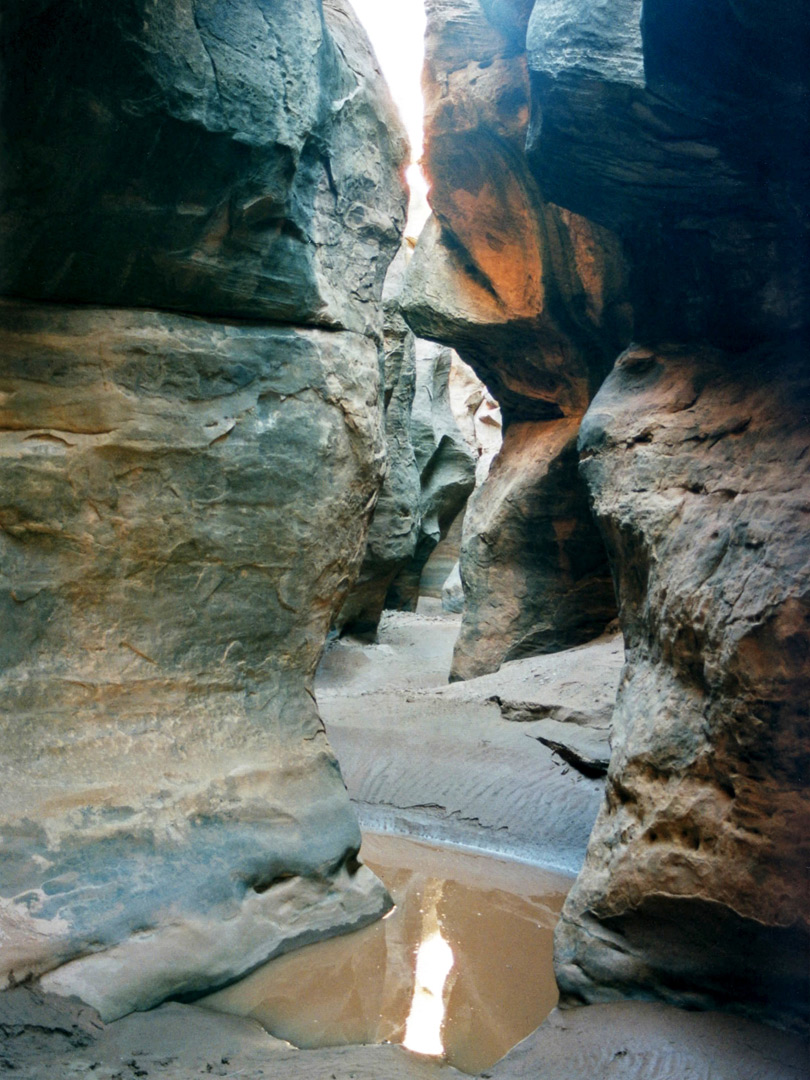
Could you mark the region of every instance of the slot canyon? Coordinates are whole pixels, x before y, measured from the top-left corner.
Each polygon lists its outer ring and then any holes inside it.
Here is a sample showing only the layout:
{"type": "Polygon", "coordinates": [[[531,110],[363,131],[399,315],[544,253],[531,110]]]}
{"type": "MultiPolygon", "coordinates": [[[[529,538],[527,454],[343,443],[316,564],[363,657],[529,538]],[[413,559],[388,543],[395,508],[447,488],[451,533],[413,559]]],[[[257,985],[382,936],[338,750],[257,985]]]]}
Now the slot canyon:
{"type": "Polygon", "coordinates": [[[810,16],[800,0],[466,0],[217,0],[5,0],[0,30],[0,1072],[26,1080],[184,1080],[207,1075],[271,1080],[805,1080],[810,1068],[810,16]],[[396,11],[424,45],[422,150],[361,18],[388,10],[397,54],[396,11]]]}

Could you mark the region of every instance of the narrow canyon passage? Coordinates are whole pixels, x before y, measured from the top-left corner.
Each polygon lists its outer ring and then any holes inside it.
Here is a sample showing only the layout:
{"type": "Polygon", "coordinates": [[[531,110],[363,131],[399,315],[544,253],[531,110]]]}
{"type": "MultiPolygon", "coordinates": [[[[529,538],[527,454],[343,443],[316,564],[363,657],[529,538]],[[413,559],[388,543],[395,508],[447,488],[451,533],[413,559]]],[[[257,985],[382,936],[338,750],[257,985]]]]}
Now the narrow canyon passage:
{"type": "Polygon", "coordinates": [[[536,712],[591,707],[592,729],[581,714],[572,742],[605,739],[599,716],[613,698],[623,651],[616,636],[561,657],[507,664],[498,674],[469,683],[448,714],[447,681],[460,619],[423,599],[416,613],[384,615],[376,644],[345,637],[332,642],[323,659],[314,685],[330,741],[337,746],[350,793],[363,821],[384,832],[365,831],[360,857],[382,879],[397,906],[384,920],[355,933],[312,945],[268,963],[242,981],[196,1004],[258,1020],[270,1033],[305,1048],[390,1042],[440,1059],[473,1076],[492,1065],[545,1019],[558,1000],[552,962],[553,931],[597,812],[600,783],[587,778],[536,739],[544,721],[507,719],[492,697],[509,702],[520,692],[537,696],[536,712]],[[554,810],[538,814],[537,847],[521,826],[541,763],[558,775],[554,810]],[[562,836],[571,834],[579,818],[579,852],[571,851],[569,875],[536,865],[545,850],[557,864],[566,859],[562,836]],[[453,741],[453,755],[462,767],[455,785],[447,746],[430,745],[431,737],[453,741]],[[450,802],[463,787],[475,803],[459,813],[450,802]],[[429,976],[438,965],[436,986],[420,987],[425,965],[429,976]],[[441,836],[444,846],[431,846],[408,837],[441,836]],[[495,852],[519,853],[528,861],[506,861],[495,852]],[[408,725],[401,706],[411,704],[413,715],[408,725]],[[517,764],[529,756],[529,770],[517,764]]]}
{"type": "Polygon", "coordinates": [[[0,1072],[35,1080],[186,1080],[207,1075],[257,1080],[759,1080],[806,1080],[810,1021],[810,27],[806,0],[3,0],[0,44],[0,1072]]]}

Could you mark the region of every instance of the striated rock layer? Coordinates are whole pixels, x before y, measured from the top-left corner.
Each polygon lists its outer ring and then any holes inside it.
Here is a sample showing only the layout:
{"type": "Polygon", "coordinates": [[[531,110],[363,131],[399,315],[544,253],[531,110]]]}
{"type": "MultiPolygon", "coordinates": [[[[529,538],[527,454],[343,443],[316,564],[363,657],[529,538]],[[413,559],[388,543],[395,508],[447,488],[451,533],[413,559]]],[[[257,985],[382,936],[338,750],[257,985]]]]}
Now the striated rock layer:
{"type": "Polygon", "coordinates": [[[0,596],[5,632],[0,644],[1,814],[0,977],[5,983],[38,974],[49,989],[78,994],[109,1019],[174,994],[192,994],[228,981],[276,952],[376,918],[390,902],[378,881],[356,861],[360,833],[309,688],[328,627],[357,572],[383,466],[378,353],[382,338],[380,288],[404,224],[403,137],[363,34],[343,0],[295,2],[71,4],[57,1],[7,5],[2,28],[8,149],[0,208],[3,254],[0,313],[0,596]]]}

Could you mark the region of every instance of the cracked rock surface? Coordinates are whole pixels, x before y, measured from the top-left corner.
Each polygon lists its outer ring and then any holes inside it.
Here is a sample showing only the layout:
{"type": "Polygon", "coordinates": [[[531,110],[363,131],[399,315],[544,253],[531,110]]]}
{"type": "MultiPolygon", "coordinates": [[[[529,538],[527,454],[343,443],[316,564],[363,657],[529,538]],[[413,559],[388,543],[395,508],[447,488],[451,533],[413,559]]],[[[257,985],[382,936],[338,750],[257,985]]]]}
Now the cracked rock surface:
{"type": "Polygon", "coordinates": [[[324,325],[363,332],[377,328],[380,292],[404,222],[403,192],[398,170],[405,153],[404,135],[363,32],[345,0],[241,0],[229,5],[203,0],[154,5],[135,0],[110,5],[100,0],[76,5],[53,0],[16,0],[5,7],[1,43],[6,84],[0,294],[56,301],[175,309],[202,314],[324,325]]]}

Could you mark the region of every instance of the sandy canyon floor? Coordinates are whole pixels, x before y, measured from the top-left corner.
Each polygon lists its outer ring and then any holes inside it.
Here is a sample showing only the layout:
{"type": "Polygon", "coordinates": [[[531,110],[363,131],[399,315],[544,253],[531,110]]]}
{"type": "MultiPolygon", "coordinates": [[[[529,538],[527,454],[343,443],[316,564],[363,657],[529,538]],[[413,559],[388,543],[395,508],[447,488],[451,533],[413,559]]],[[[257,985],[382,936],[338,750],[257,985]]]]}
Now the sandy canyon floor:
{"type": "MultiPolygon", "coordinates": [[[[329,644],[318,674],[315,694],[364,830],[458,846],[514,861],[501,878],[543,867],[560,889],[580,865],[599,802],[607,760],[610,711],[623,661],[622,636],[611,633],[586,646],[550,656],[512,662],[493,675],[449,686],[446,682],[458,621],[428,606],[417,614],[387,613],[376,645],[344,638],[329,644]]],[[[349,1045],[300,1050],[269,1034],[252,1016],[236,1016],[175,1002],[104,1026],[90,1008],[43,996],[30,986],[0,994],[0,1072],[30,1080],[65,1078],[188,1080],[199,1076],[241,1077],[245,1080],[411,1080],[465,1075],[440,1059],[412,1053],[396,1045],[349,1045]]],[[[807,1047],[793,1037],[733,1016],[691,1013],[654,1003],[620,1002],[567,1011],[554,1010],[546,1023],[479,1076],[507,1080],[801,1080],[807,1075],[807,1047]]],[[[273,963],[292,964],[304,999],[308,977],[293,954],[273,963]]],[[[224,993],[251,1002],[251,977],[224,993]]],[[[372,865],[386,861],[370,837],[363,854],[372,865]]],[[[456,1057],[473,1073],[474,1057],[456,1057]]],[[[494,877],[503,863],[492,861],[494,877]]],[[[441,848],[429,857],[441,861],[441,848]]]]}

